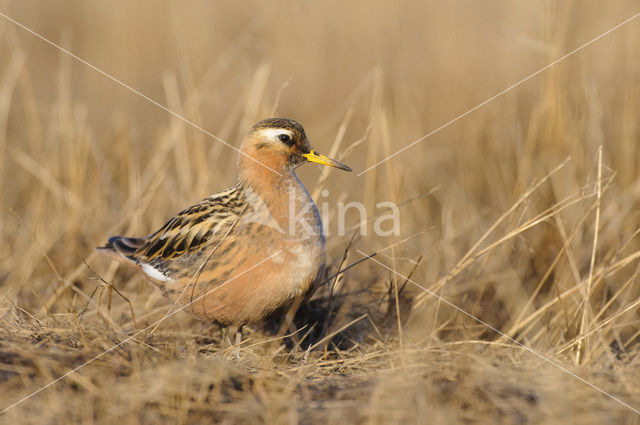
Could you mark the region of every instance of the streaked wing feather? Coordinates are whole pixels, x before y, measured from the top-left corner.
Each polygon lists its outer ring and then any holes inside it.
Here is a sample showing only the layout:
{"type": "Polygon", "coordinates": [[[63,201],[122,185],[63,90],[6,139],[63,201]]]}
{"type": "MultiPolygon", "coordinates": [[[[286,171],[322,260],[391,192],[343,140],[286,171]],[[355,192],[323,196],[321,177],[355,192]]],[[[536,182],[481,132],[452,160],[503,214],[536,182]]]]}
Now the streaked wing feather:
{"type": "Polygon", "coordinates": [[[222,236],[237,219],[242,210],[242,203],[238,198],[237,189],[234,188],[208,198],[179,213],[168,221],[158,230],[144,239],[144,244],[135,253],[137,260],[146,263],[156,260],[166,260],[175,258],[199,250],[205,243],[215,243],[215,238],[222,236]]]}

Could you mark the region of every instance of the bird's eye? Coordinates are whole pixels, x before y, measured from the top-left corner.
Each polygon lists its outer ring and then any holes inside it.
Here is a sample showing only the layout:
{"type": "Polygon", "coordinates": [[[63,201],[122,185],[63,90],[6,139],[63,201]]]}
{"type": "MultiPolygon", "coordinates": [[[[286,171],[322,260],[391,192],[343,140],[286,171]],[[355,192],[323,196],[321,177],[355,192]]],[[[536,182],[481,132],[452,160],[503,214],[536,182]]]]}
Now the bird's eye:
{"type": "Polygon", "coordinates": [[[292,144],[292,142],[291,137],[287,134],[279,134],[278,137],[280,141],[286,144],[292,144]]]}

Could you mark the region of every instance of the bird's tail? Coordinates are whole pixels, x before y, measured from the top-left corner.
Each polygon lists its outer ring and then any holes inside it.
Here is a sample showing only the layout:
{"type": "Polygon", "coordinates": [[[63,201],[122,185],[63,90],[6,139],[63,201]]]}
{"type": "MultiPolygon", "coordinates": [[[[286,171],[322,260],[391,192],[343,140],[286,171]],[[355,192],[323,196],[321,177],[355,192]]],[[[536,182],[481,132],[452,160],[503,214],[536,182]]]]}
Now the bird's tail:
{"type": "Polygon", "coordinates": [[[137,263],[136,258],[136,253],[145,245],[145,240],[141,238],[135,238],[118,236],[114,236],[109,238],[108,242],[104,246],[96,247],[96,250],[100,252],[121,258],[123,257],[133,262],[137,263]]]}

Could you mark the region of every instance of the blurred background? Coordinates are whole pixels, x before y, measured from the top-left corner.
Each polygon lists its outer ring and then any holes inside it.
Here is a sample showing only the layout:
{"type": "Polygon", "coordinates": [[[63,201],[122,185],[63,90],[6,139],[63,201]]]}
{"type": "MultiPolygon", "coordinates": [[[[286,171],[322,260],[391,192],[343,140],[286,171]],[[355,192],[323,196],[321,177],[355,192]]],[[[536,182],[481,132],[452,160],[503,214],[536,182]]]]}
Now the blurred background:
{"type": "MultiPolygon", "coordinates": [[[[234,1],[2,1],[0,12],[230,144],[237,147],[252,124],[270,116],[290,117],[302,122],[315,149],[350,165],[356,172],[348,175],[306,165],[298,174],[318,202],[329,202],[329,272],[363,257],[356,251],[379,252],[377,259],[400,273],[396,275],[369,260],[317,293],[318,328],[309,337],[339,358],[346,346],[358,357],[377,349],[371,338],[402,351],[411,345],[478,341],[508,343],[506,339],[424,293],[427,287],[519,341],[574,364],[612,372],[623,397],[637,393],[639,325],[637,271],[639,254],[640,166],[640,19],[630,22],[366,173],[359,173],[638,13],[637,1],[512,1],[388,2],[234,1]],[[381,200],[400,204],[400,236],[377,237],[369,221],[367,235],[337,235],[337,202],[363,202],[371,219],[381,200]],[[333,349],[323,338],[365,313],[369,319],[350,327],[333,349]],[[424,289],[406,282],[409,273],[424,289]]],[[[20,336],[11,352],[20,359],[28,350],[23,343],[45,327],[81,345],[87,357],[109,347],[103,327],[130,330],[148,324],[161,317],[169,304],[137,274],[93,253],[111,234],[146,235],[186,206],[234,184],[237,152],[0,16],[0,315],[7,333],[20,336]],[[122,292],[122,298],[106,287],[106,282],[122,292]]],[[[181,314],[167,328],[185,333],[177,340],[163,333],[162,358],[169,361],[190,332],[201,325],[181,314]]],[[[28,383],[7,378],[8,386],[19,395],[47,377],[26,372],[28,383]]],[[[560,386],[553,397],[585,410],[560,386]]],[[[52,361],[51,377],[65,371],[66,361],[52,361]]],[[[346,222],[357,229],[360,217],[352,210],[346,222]]],[[[459,417],[457,411],[437,416],[445,423],[459,417]]],[[[623,417],[630,412],[614,402],[623,417]]],[[[416,419],[426,412],[415,408],[416,419]]]]}

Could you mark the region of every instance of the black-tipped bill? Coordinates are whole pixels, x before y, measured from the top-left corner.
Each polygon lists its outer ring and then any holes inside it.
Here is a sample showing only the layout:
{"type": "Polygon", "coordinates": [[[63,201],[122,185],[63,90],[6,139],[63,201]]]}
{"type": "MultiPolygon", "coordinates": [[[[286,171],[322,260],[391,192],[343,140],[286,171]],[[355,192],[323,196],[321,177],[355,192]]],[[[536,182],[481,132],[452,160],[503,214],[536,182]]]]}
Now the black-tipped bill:
{"type": "Polygon", "coordinates": [[[337,168],[346,171],[351,172],[352,170],[350,167],[335,160],[326,156],[320,154],[313,150],[309,153],[301,155],[306,158],[310,162],[312,162],[337,168]]]}

